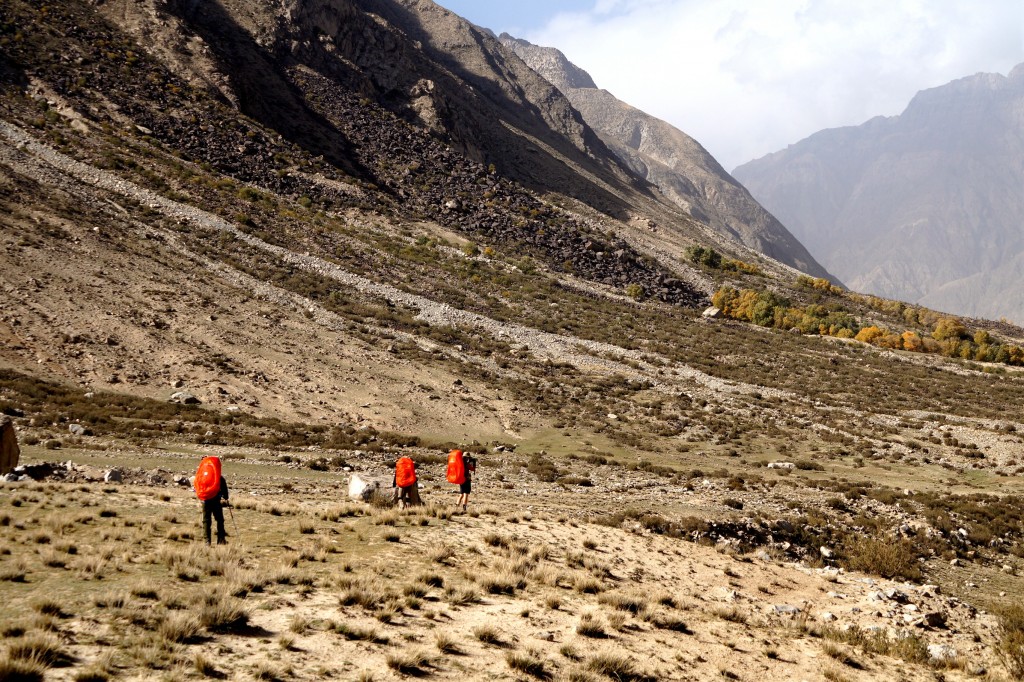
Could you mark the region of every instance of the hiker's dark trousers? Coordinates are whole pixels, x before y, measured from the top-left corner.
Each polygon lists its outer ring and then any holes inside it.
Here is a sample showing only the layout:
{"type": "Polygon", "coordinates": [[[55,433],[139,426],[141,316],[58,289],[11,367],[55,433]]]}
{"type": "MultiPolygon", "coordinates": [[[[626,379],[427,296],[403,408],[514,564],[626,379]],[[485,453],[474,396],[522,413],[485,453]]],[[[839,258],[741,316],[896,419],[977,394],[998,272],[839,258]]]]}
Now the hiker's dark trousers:
{"type": "Polygon", "coordinates": [[[217,544],[225,544],[226,540],[222,502],[219,496],[209,500],[203,501],[203,522],[205,538],[207,544],[211,544],[211,518],[216,520],[217,528],[217,544]]]}

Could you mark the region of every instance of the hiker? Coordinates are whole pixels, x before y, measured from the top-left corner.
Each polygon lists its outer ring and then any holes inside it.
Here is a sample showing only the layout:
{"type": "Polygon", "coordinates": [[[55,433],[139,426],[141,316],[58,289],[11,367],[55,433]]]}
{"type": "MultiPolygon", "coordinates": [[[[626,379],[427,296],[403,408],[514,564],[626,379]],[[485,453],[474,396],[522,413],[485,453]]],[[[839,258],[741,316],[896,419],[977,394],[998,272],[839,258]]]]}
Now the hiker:
{"type": "Polygon", "coordinates": [[[476,471],[477,460],[473,457],[465,455],[461,450],[454,449],[449,452],[447,478],[450,483],[459,485],[460,496],[456,506],[462,506],[462,511],[466,513],[470,493],[472,488],[471,483],[471,474],[476,471]]]}
{"type": "Polygon", "coordinates": [[[194,486],[196,493],[203,505],[203,524],[205,538],[207,545],[211,545],[211,518],[217,522],[217,545],[226,545],[226,534],[224,521],[223,506],[228,503],[229,495],[227,483],[221,473],[221,463],[219,458],[211,456],[203,459],[200,464],[195,480],[194,486]]]}
{"type": "Polygon", "coordinates": [[[413,505],[418,505],[422,503],[418,492],[418,483],[415,462],[409,457],[405,456],[398,459],[395,464],[395,472],[392,484],[395,489],[395,498],[400,509],[413,505]]]}

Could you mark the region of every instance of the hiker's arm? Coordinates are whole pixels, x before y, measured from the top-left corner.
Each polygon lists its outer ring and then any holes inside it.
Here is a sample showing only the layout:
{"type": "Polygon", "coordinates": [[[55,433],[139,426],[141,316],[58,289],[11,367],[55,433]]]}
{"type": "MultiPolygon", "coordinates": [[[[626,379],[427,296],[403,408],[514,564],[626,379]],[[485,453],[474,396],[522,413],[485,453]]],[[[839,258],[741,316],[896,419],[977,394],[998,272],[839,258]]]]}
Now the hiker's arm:
{"type": "Polygon", "coordinates": [[[226,503],[229,499],[229,492],[227,482],[222,476],[221,483],[221,490],[220,495],[226,503]]]}

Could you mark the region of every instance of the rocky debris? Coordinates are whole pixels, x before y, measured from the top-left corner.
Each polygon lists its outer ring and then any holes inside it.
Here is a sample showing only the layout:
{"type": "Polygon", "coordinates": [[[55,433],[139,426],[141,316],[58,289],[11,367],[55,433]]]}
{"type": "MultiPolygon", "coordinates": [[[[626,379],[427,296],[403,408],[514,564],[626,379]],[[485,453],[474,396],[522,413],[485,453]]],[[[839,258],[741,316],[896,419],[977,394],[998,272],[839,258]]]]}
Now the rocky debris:
{"type": "Polygon", "coordinates": [[[91,435],[91,431],[88,428],[81,424],[75,423],[71,423],[68,428],[70,434],[76,436],[86,436],[91,435]]]}
{"type": "Polygon", "coordinates": [[[369,501],[380,488],[380,484],[378,481],[365,479],[357,474],[353,474],[349,482],[348,493],[349,498],[354,500],[369,501]]]}
{"type": "Polygon", "coordinates": [[[190,485],[189,479],[183,475],[159,468],[151,469],[115,467],[104,469],[85,464],[77,464],[69,460],[65,462],[44,462],[16,467],[10,474],[12,478],[4,480],[28,480],[41,481],[45,480],[69,482],[97,482],[160,486],[175,485],[186,486],[190,485]]]}
{"type": "Polygon", "coordinates": [[[18,464],[20,455],[20,451],[14,426],[12,420],[7,415],[0,415],[0,474],[7,474],[13,471],[18,464]]]}
{"type": "Polygon", "coordinates": [[[721,309],[716,307],[708,307],[702,312],[702,317],[708,319],[719,319],[723,317],[723,313],[721,309]]]}
{"type": "Polygon", "coordinates": [[[948,661],[957,658],[958,654],[957,650],[952,646],[945,644],[932,644],[927,647],[928,656],[933,660],[940,663],[948,661]]]}
{"type": "Polygon", "coordinates": [[[794,463],[790,462],[769,462],[766,468],[773,469],[788,470],[792,470],[796,468],[794,463]]]}
{"type": "Polygon", "coordinates": [[[923,615],[920,622],[921,626],[935,629],[945,628],[947,623],[948,614],[942,611],[932,611],[923,615]]]}
{"type": "Polygon", "coordinates": [[[185,391],[179,391],[172,394],[169,400],[176,403],[188,405],[200,404],[200,401],[197,397],[190,393],[185,391]]]}
{"type": "Polygon", "coordinates": [[[794,616],[802,612],[801,611],[800,607],[788,604],[778,604],[772,606],[772,612],[777,615],[783,615],[794,616]]]}

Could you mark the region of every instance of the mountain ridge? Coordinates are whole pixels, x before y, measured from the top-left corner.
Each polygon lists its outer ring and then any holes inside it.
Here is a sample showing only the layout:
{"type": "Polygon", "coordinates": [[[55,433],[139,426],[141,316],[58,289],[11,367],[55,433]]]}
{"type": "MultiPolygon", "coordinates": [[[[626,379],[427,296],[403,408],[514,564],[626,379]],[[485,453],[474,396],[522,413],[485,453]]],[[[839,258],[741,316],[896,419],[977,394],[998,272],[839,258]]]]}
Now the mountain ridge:
{"type": "Polygon", "coordinates": [[[877,117],[859,126],[821,131],[792,146],[737,168],[733,173],[816,253],[855,289],[977,317],[1024,319],[1024,310],[1017,301],[1008,301],[1002,293],[1016,291],[1014,283],[1019,270],[1013,263],[1024,247],[1014,227],[1024,216],[1024,204],[1018,192],[1024,177],[1019,158],[1024,146],[1024,65],[1018,65],[1008,75],[978,74],[918,93],[898,117],[877,117]]]}
{"type": "Polygon", "coordinates": [[[713,228],[757,250],[815,277],[838,280],[822,267],[779,221],[756,202],[746,189],[736,182],[698,142],[678,129],[617,99],[609,92],[599,89],[587,73],[575,65],[555,48],[537,46],[507,34],[498,37],[539,73],[561,90],[614,153],[637,174],[656,185],[663,194],[699,220],[709,223],[713,228]]]}

